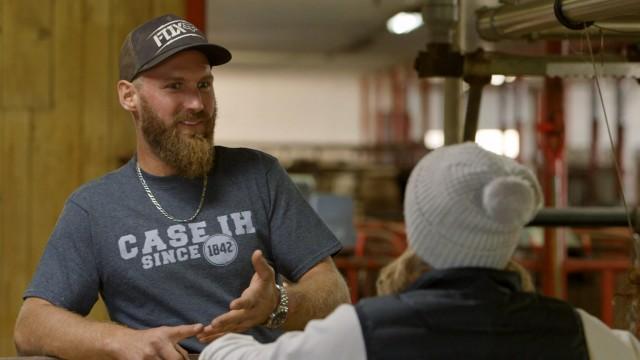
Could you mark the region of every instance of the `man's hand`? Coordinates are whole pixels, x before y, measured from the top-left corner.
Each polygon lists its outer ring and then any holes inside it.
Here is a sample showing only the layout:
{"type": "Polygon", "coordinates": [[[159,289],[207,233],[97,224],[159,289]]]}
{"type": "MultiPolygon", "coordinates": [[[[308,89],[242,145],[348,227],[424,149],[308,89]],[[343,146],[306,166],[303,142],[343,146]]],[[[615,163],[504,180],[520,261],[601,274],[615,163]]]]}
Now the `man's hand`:
{"type": "Polygon", "coordinates": [[[48,355],[63,359],[122,359],[126,360],[153,359],[188,359],[188,354],[178,343],[182,340],[197,335],[205,327],[201,324],[156,327],[144,330],[135,330],[115,323],[95,321],[54,305],[43,299],[33,297],[25,300],[18,316],[14,338],[18,352],[21,356],[36,355],[48,355]]]}
{"type": "Polygon", "coordinates": [[[188,360],[188,352],[177,343],[182,340],[196,335],[201,332],[203,328],[203,324],[191,324],[193,325],[165,326],[143,330],[137,330],[125,329],[128,331],[122,331],[109,340],[108,348],[115,359],[139,359],[188,360]]]}
{"type": "Polygon", "coordinates": [[[204,329],[197,337],[200,342],[208,343],[229,332],[242,332],[258,325],[265,323],[269,316],[277,306],[279,299],[279,293],[275,285],[275,276],[274,271],[268,263],[260,250],[256,250],[252,255],[251,261],[255,271],[248,288],[244,290],[240,297],[233,300],[230,304],[230,311],[217,317],[208,325],[204,329]]]}

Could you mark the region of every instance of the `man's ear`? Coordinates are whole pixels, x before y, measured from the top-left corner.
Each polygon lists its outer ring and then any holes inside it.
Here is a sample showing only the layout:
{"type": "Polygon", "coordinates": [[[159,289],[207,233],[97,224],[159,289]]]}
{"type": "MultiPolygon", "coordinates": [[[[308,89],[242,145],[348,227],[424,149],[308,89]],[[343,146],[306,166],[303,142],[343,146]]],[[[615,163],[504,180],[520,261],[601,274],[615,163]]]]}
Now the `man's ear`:
{"type": "Polygon", "coordinates": [[[117,89],[118,93],[119,101],[122,107],[126,110],[132,112],[137,110],[138,98],[138,90],[134,84],[128,81],[124,80],[120,80],[117,84],[117,89]]]}

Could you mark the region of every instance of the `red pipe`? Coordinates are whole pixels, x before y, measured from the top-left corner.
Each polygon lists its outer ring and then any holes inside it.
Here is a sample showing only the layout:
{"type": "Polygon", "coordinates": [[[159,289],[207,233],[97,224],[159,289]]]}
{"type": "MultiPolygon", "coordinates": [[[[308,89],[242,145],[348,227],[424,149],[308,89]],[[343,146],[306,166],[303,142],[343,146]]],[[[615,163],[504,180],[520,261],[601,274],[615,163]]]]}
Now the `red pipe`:
{"type": "Polygon", "coordinates": [[[361,119],[361,131],[363,136],[364,142],[368,144],[368,143],[372,142],[373,137],[370,130],[371,126],[370,95],[370,89],[369,78],[366,76],[362,76],[360,81],[361,119]]]}
{"type": "MultiPolygon", "coordinates": [[[[624,117],[623,113],[625,105],[623,96],[624,96],[623,90],[621,86],[621,81],[619,78],[616,83],[617,106],[618,110],[617,113],[616,132],[615,145],[615,158],[618,164],[620,173],[620,182],[616,182],[616,186],[615,188],[619,194],[623,194],[624,189],[620,189],[620,183],[624,184],[624,167],[623,160],[624,140],[625,130],[624,117]]],[[[619,177],[614,166],[613,172],[614,177],[619,177]]]]}
{"type": "MultiPolygon", "coordinates": [[[[589,155],[589,160],[587,182],[589,189],[596,189],[596,180],[598,169],[599,130],[598,113],[597,105],[599,100],[597,95],[597,91],[594,86],[591,86],[592,117],[591,122],[591,145],[589,155]]],[[[587,195],[587,205],[596,205],[598,201],[598,198],[595,191],[589,191],[587,195]]]]}
{"type": "Polygon", "coordinates": [[[424,138],[426,134],[431,128],[429,121],[429,98],[430,84],[427,79],[418,79],[420,97],[421,109],[421,116],[420,129],[419,133],[422,137],[418,140],[424,143],[424,138]]]}
{"type": "MultiPolygon", "coordinates": [[[[385,115],[383,108],[381,106],[383,95],[383,75],[379,73],[375,74],[374,87],[374,103],[376,107],[375,110],[375,144],[379,145],[384,143],[386,131],[385,130],[386,126],[385,115]]],[[[376,160],[378,160],[377,158],[380,154],[376,154],[376,160]]]]}
{"type": "Polygon", "coordinates": [[[567,259],[564,264],[564,268],[565,272],[570,273],[599,272],[609,271],[618,272],[622,272],[628,270],[631,266],[630,262],[628,258],[611,258],[607,259],[567,259]]]}
{"type": "MultiPolygon", "coordinates": [[[[543,155],[543,172],[541,182],[544,191],[545,205],[551,207],[564,205],[566,174],[564,163],[564,142],[565,138],[564,119],[564,100],[563,81],[558,78],[545,78],[538,124],[538,136],[543,155]]],[[[555,229],[545,228],[544,232],[543,261],[543,273],[542,282],[543,292],[547,295],[565,299],[566,289],[566,282],[562,273],[561,268],[566,256],[566,251],[563,239],[558,237],[555,229]]],[[[546,49],[549,54],[561,54],[561,42],[549,42],[546,49]]]]}
{"type": "Polygon", "coordinates": [[[601,320],[610,327],[613,326],[614,315],[613,314],[613,309],[614,291],[615,283],[614,272],[611,270],[606,270],[602,272],[601,287],[601,320]]]}
{"type": "Polygon", "coordinates": [[[514,126],[517,133],[519,137],[518,148],[518,154],[515,160],[520,163],[524,162],[523,161],[523,155],[522,153],[524,148],[523,123],[522,115],[521,114],[522,104],[525,100],[523,96],[523,90],[525,86],[523,82],[520,78],[516,78],[514,83],[513,96],[513,114],[515,123],[514,126]]]}
{"type": "Polygon", "coordinates": [[[194,25],[203,32],[206,33],[205,0],[186,0],[186,19],[194,25]]]}

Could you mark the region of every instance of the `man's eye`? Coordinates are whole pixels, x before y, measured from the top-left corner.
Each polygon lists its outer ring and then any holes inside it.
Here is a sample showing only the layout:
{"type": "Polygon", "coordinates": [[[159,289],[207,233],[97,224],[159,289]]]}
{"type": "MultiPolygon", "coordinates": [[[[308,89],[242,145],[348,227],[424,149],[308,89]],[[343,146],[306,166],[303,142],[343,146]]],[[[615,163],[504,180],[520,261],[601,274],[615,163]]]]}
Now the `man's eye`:
{"type": "Polygon", "coordinates": [[[178,90],[182,88],[182,83],[171,83],[165,87],[175,90],[178,90]]]}
{"type": "Polygon", "coordinates": [[[211,86],[211,82],[205,81],[203,82],[198,83],[198,88],[201,89],[209,89],[211,86]]]}

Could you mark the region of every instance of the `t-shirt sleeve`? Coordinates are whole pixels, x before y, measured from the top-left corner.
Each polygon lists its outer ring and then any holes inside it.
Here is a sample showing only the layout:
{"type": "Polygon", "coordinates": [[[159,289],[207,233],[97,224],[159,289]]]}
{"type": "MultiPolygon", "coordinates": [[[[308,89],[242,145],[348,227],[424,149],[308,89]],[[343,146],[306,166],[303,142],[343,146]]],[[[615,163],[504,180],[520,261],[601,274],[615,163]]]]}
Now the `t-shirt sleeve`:
{"type": "Polygon", "coordinates": [[[304,198],[282,167],[275,160],[267,172],[267,177],[270,201],[269,215],[271,251],[276,271],[291,280],[296,281],[305,273],[321,260],[338,252],[342,247],[340,243],[322,220],[315,212],[304,198]]]}
{"type": "Polygon", "coordinates": [[[90,224],[90,218],[86,211],[70,199],[65,205],[63,211],[47,244],[33,279],[24,294],[22,298],[37,297],[46,300],[55,305],[83,315],[88,314],[98,298],[99,288],[99,279],[92,244],[90,224]]]}

